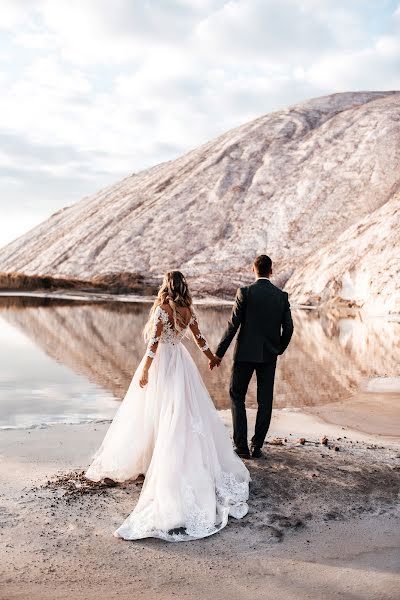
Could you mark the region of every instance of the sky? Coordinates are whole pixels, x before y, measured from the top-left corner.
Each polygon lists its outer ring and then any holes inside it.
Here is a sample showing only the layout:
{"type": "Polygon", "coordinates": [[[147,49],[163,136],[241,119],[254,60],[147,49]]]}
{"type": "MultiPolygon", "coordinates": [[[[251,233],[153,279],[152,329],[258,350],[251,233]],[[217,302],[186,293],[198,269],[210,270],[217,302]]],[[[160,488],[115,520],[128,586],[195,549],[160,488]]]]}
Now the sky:
{"type": "Polygon", "coordinates": [[[400,89],[400,0],[7,0],[0,0],[0,247],[16,238],[58,210],[128,175],[163,161],[170,160],[232,128],[261,115],[312,97],[343,91],[400,89]]]}

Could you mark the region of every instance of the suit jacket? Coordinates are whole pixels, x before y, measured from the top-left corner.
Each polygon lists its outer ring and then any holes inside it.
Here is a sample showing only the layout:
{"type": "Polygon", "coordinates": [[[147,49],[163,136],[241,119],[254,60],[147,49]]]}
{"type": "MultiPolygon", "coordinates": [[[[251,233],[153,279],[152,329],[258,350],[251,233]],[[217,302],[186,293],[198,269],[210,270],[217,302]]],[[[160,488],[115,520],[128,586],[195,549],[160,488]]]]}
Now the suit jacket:
{"type": "Polygon", "coordinates": [[[234,305],[229,322],[216,351],[216,355],[222,359],[237,331],[240,327],[234,351],[234,361],[267,362],[284,352],[290,341],[293,331],[293,327],[288,294],[275,286],[267,279],[259,279],[250,286],[239,288],[237,291],[234,305]]]}

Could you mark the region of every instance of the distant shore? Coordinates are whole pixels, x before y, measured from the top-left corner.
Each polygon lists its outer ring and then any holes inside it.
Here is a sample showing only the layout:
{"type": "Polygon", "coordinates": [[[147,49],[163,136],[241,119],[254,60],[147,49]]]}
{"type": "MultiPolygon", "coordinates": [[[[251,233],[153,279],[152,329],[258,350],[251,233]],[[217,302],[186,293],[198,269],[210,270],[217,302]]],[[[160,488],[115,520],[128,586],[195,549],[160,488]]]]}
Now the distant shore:
{"type": "MultiPolygon", "coordinates": [[[[45,299],[63,300],[93,302],[108,302],[153,303],[155,295],[142,295],[135,293],[127,293],[97,292],[58,290],[39,290],[35,291],[25,290],[8,290],[0,289],[0,297],[42,298],[45,299]]],[[[204,306],[232,306],[234,302],[233,298],[231,299],[220,298],[211,296],[204,297],[194,297],[194,304],[204,306]]],[[[303,305],[297,305],[292,302],[292,308],[310,310],[316,310],[318,307],[303,305]]]]}
{"type": "MultiPolygon", "coordinates": [[[[87,280],[64,277],[26,275],[25,273],[0,272],[0,296],[28,296],[76,299],[106,300],[111,298],[118,301],[148,301],[156,295],[161,281],[161,277],[150,276],[146,278],[139,273],[114,273],[95,276],[87,280]]],[[[207,285],[193,286],[192,290],[197,302],[212,305],[232,303],[240,279],[236,273],[235,281],[230,279],[230,274],[226,274],[226,281],[222,280],[217,285],[214,281],[212,293],[207,285]]],[[[291,299],[292,307],[333,312],[341,316],[361,311],[363,307],[351,300],[345,300],[338,296],[325,302],[318,297],[309,297],[305,303],[298,304],[291,299]]],[[[283,282],[273,282],[283,288],[283,282]]]]}
{"type": "MultiPolygon", "coordinates": [[[[90,291],[77,289],[61,289],[57,288],[51,289],[39,289],[35,290],[23,289],[0,289],[0,298],[14,297],[29,298],[36,298],[82,302],[114,302],[137,303],[151,303],[154,301],[155,293],[142,294],[137,292],[118,292],[95,290],[90,291]]],[[[291,308],[312,311],[318,311],[335,315],[339,318],[358,314],[362,310],[358,307],[345,304],[314,305],[301,304],[291,301],[291,308]]],[[[233,296],[229,297],[205,296],[194,296],[194,304],[204,306],[232,306],[234,302],[233,296]]],[[[394,319],[400,318],[400,314],[394,313],[385,313],[377,315],[394,319]]]]}
{"type": "Polygon", "coordinates": [[[44,292],[68,290],[90,293],[111,293],[115,294],[126,293],[132,293],[142,295],[151,295],[156,294],[159,286],[159,278],[149,278],[146,280],[142,275],[133,273],[114,273],[102,275],[98,275],[86,280],[72,277],[57,277],[49,275],[29,275],[24,273],[14,272],[0,272],[0,290],[5,291],[29,291],[44,292]]]}

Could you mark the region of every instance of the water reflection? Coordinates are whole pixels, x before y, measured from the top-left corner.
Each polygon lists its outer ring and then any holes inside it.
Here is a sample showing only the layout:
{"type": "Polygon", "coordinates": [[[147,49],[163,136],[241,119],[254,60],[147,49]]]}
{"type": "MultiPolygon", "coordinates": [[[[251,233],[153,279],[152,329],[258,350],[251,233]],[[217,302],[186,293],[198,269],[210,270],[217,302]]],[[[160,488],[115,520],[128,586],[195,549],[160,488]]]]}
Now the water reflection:
{"type": "MultiPolygon", "coordinates": [[[[53,403],[53,411],[64,414],[73,405],[72,414],[109,416],[116,404],[111,398],[121,399],[125,394],[133,373],[143,354],[144,348],[142,329],[149,310],[149,304],[112,302],[96,303],[60,301],[29,298],[0,298],[1,349],[0,396],[0,423],[5,419],[4,413],[9,413],[12,396],[18,394],[21,414],[32,409],[32,403],[44,402],[39,389],[47,390],[41,394],[53,403]]],[[[400,323],[381,319],[367,320],[359,317],[340,319],[307,311],[294,311],[295,333],[288,352],[280,358],[275,389],[276,407],[297,407],[319,405],[343,400],[372,377],[397,377],[400,360],[399,338],[400,323]]],[[[198,366],[218,409],[229,407],[228,388],[232,348],[219,368],[210,373],[207,368],[207,362],[192,340],[186,340],[186,344],[198,366]]],[[[229,307],[198,307],[197,311],[204,332],[212,349],[216,347],[230,311],[229,307]]],[[[254,381],[249,390],[249,407],[255,404],[254,381]]]]}

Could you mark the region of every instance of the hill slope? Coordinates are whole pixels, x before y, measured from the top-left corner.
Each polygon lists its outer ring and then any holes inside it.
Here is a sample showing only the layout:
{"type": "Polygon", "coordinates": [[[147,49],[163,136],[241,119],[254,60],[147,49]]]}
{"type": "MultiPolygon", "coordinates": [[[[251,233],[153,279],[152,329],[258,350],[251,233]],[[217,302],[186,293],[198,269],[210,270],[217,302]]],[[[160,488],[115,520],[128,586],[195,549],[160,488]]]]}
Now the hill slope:
{"type": "Polygon", "coordinates": [[[338,238],[315,253],[295,272],[288,282],[287,289],[299,302],[328,303],[336,303],[346,299],[374,313],[391,312],[396,313],[400,312],[400,191],[380,208],[347,229],[338,238]]]}
{"type": "MultiPolygon", "coordinates": [[[[384,205],[393,199],[400,184],[400,92],[360,92],[339,94],[315,99],[266,115],[232,130],[175,160],[167,162],[133,175],[52,215],[48,220],[0,250],[0,272],[34,277],[76,279],[82,282],[103,282],[112,288],[119,284],[154,283],[165,270],[178,267],[188,274],[196,291],[208,294],[230,294],[238,284],[249,281],[249,265],[256,254],[267,252],[275,262],[275,281],[282,286],[286,284],[296,297],[305,300],[308,294],[315,300],[340,297],[340,286],[346,283],[347,261],[341,261],[343,272],[335,270],[333,295],[329,272],[319,273],[319,281],[325,280],[317,291],[310,281],[317,266],[324,270],[322,258],[329,252],[328,267],[336,263],[335,252],[346,255],[346,247],[360,232],[350,228],[373,217],[376,230],[380,228],[379,219],[387,219],[384,205]]],[[[399,306],[399,291],[396,287],[390,307],[399,306]]],[[[391,259],[387,254],[387,268],[392,270],[391,259]]]]}

